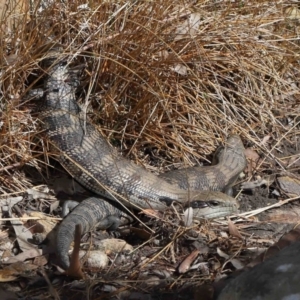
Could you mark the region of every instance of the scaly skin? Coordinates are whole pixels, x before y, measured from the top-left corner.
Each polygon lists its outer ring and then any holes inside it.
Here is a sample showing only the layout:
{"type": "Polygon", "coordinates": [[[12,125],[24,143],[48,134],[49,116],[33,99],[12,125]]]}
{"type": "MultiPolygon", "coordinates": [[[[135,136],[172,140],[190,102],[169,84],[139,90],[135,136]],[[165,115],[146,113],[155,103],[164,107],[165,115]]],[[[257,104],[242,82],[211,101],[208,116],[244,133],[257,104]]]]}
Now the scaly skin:
{"type": "MultiPolygon", "coordinates": [[[[60,63],[52,67],[48,72],[49,76],[45,83],[45,94],[40,116],[46,130],[49,141],[60,153],[59,161],[72,176],[85,187],[99,195],[114,200],[122,201],[127,206],[131,206],[138,209],[144,209],[151,208],[164,211],[171,202],[175,201],[184,204],[190,201],[196,200],[200,193],[191,189],[183,189],[160,178],[121,156],[111,147],[100,133],[91,123],[87,122],[83,113],[77,104],[73,87],[66,82],[68,75],[68,67],[60,63]]],[[[221,174],[222,170],[220,168],[217,176],[208,178],[220,187],[222,183],[218,181],[226,177],[228,182],[231,178],[232,172],[221,174]]],[[[241,165],[238,170],[243,169],[245,165],[241,165]]]]}
{"type": "Polygon", "coordinates": [[[90,197],[75,207],[73,211],[68,215],[66,217],[58,229],[57,236],[57,253],[60,259],[61,265],[66,270],[69,266],[69,258],[68,253],[70,246],[74,239],[75,229],[77,224],[81,224],[82,233],[86,233],[96,228],[100,230],[107,230],[105,229],[113,230],[117,229],[120,225],[124,225],[133,221],[132,217],[116,203],[113,205],[108,201],[101,200],[96,197],[90,197]]]}
{"type": "Polygon", "coordinates": [[[189,168],[185,170],[173,171],[158,177],[119,155],[107,142],[97,129],[88,121],[76,102],[74,87],[67,82],[69,70],[65,63],[59,62],[48,69],[48,77],[45,82],[40,118],[43,122],[47,137],[53,148],[57,150],[60,155],[59,160],[66,170],[79,182],[88,189],[105,198],[114,201],[109,203],[101,199],[86,200],[75,209],[62,223],[59,230],[57,239],[58,253],[63,262],[63,267],[67,268],[69,263],[65,253],[73,239],[75,224],[81,224],[83,233],[87,232],[100,222],[99,228],[116,227],[118,218],[128,216],[123,210],[116,207],[118,201],[122,202],[125,206],[137,209],[145,209],[150,208],[163,211],[173,202],[181,203],[184,207],[194,207],[194,217],[199,219],[220,217],[236,212],[238,206],[236,200],[221,192],[230,185],[245,166],[244,148],[238,136],[233,136],[219,157],[220,162],[217,166],[202,168],[189,168]],[[235,142],[239,147],[231,147],[235,142]],[[202,189],[213,190],[208,192],[202,189]]]}
{"type": "Polygon", "coordinates": [[[246,165],[246,158],[244,154],[244,147],[239,135],[233,135],[228,138],[224,149],[217,155],[218,161],[217,165],[201,167],[193,167],[172,171],[159,175],[160,178],[162,178],[172,184],[186,190],[188,189],[195,190],[204,191],[208,190],[213,191],[220,191],[225,192],[235,181],[246,165]]]}
{"type": "MultiPolygon", "coordinates": [[[[75,209],[68,215],[66,217],[58,228],[57,237],[57,253],[60,259],[62,267],[66,270],[69,266],[69,262],[68,251],[72,242],[74,240],[75,226],[80,223],[83,234],[91,231],[96,228],[99,230],[116,230],[120,225],[124,225],[129,223],[133,220],[129,213],[117,203],[110,202],[96,197],[92,197],[85,200],[75,207],[75,209]]],[[[218,192],[211,193],[210,190],[206,192],[201,192],[202,199],[198,201],[191,201],[189,206],[193,207],[193,215],[194,219],[214,218],[228,215],[236,212],[238,208],[237,203],[230,205],[227,203],[233,201],[231,197],[225,194],[218,192]]]]}

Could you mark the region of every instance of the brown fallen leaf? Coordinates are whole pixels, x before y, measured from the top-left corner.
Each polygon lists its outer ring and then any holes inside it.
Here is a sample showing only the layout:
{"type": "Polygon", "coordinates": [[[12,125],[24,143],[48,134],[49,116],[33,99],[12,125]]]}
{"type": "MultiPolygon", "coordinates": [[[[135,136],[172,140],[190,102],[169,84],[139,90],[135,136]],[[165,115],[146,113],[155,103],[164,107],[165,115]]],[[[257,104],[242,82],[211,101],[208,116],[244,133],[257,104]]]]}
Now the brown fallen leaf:
{"type": "Polygon", "coordinates": [[[183,274],[185,273],[190,269],[191,265],[193,262],[197,257],[200,252],[199,250],[195,250],[185,258],[179,266],[178,268],[178,272],[179,274],[183,274]]]}
{"type": "Polygon", "coordinates": [[[223,251],[218,247],[217,248],[217,252],[219,256],[227,260],[228,259],[230,258],[230,255],[229,255],[223,251]]]}
{"type": "Polygon", "coordinates": [[[34,257],[40,256],[43,254],[43,250],[41,249],[37,249],[33,248],[28,250],[27,250],[18,254],[19,255],[8,257],[6,258],[1,261],[3,264],[10,264],[14,263],[23,262],[27,259],[36,258],[34,257]]]}
{"type": "Polygon", "coordinates": [[[253,170],[255,170],[259,164],[261,160],[260,157],[256,151],[250,148],[246,148],[244,152],[246,157],[248,161],[247,167],[246,168],[246,172],[251,174],[252,176],[253,170]]]}
{"type": "Polygon", "coordinates": [[[229,260],[231,261],[230,262],[236,270],[239,270],[244,268],[245,266],[239,259],[233,258],[229,260]]]}
{"type": "Polygon", "coordinates": [[[17,238],[18,244],[21,250],[24,251],[35,249],[38,247],[30,242],[28,242],[32,240],[32,233],[24,226],[23,222],[17,219],[9,221],[13,227],[17,238]]]}
{"type": "Polygon", "coordinates": [[[33,264],[39,266],[43,266],[47,264],[48,262],[48,254],[47,256],[43,255],[41,256],[35,257],[33,261],[33,264]]]}
{"type": "Polygon", "coordinates": [[[38,268],[38,266],[32,264],[21,262],[17,262],[5,267],[1,270],[0,271],[0,282],[5,282],[12,281],[16,280],[19,276],[22,276],[27,277],[30,273],[38,268]]]}
{"type": "Polygon", "coordinates": [[[15,274],[12,270],[8,270],[2,269],[4,270],[0,270],[0,282],[6,282],[15,281],[18,277],[13,275],[15,274]]]}
{"type": "Polygon", "coordinates": [[[29,272],[37,269],[39,267],[35,265],[34,264],[21,262],[16,262],[4,268],[7,269],[14,270],[16,275],[27,275],[28,273],[29,272]]]}
{"type": "Polygon", "coordinates": [[[47,239],[52,246],[55,245],[56,241],[56,227],[58,223],[58,220],[48,216],[45,214],[41,212],[34,211],[29,213],[30,218],[31,217],[38,218],[40,219],[36,219],[27,221],[27,226],[29,226],[31,233],[32,231],[33,237],[37,243],[42,243],[47,237],[47,239]]]}
{"type": "Polygon", "coordinates": [[[278,177],[277,180],[281,189],[291,197],[300,196],[300,180],[296,178],[294,178],[287,176],[280,176],[282,177],[278,177]]]}
{"type": "Polygon", "coordinates": [[[234,236],[240,239],[243,239],[242,235],[240,233],[234,223],[228,218],[228,226],[230,235],[234,236]]]}

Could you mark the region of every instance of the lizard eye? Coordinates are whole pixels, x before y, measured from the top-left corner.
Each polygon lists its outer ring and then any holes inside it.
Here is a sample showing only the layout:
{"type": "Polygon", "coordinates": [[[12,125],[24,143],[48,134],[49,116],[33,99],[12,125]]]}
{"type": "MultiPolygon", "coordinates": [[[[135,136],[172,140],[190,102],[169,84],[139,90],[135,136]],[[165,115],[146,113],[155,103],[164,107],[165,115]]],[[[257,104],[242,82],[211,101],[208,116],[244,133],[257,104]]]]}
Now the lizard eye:
{"type": "Polygon", "coordinates": [[[191,208],[199,208],[212,207],[216,207],[220,205],[220,202],[216,200],[210,200],[206,201],[193,201],[190,205],[191,208]]]}
{"type": "Polygon", "coordinates": [[[220,205],[219,201],[215,200],[209,200],[211,201],[207,201],[208,206],[219,206],[220,205]]]}
{"type": "Polygon", "coordinates": [[[208,206],[208,203],[205,201],[194,201],[190,203],[190,207],[193,208],[204,208],[208,206]]]}

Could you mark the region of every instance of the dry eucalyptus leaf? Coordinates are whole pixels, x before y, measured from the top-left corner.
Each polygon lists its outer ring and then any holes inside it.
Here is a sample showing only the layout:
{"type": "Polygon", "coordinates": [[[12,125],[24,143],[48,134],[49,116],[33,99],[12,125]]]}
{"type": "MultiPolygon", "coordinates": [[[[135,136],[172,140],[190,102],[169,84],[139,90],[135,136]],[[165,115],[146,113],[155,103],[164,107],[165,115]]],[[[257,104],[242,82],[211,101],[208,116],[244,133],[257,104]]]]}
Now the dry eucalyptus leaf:
{"type": "Polygon", "coordinates": [[[16,275],[17,276],[22,276],[27,277],[30,273],[31,272],[37,269],[37,266],[32,264],[21,262],[17,262],[10,264],[11,265],[5,267],[1,270],[0,271],[0,282],[4,282],[13,281],[17,279],[16,275]]]}
{"type": "Polygon", "coordinates": [[[55,200],[55,197],[54,196],[49,194],[49,190],[48,187],[46,191],[41,191],[34,189],[27,189],[27,193],[32,196],[32,199],[46,199],[55,200]]]}
{"type": "Polygon", "coordinates": [[[277,180],[281,189],[291,197],[296,196],[300,196],[300,180],[298,179],[287,176],[281,176],[283,177],[278,177],[277,180]]]}
{"type": "Polygon", "coordinates": [[[245,190],[250,189],[252,189],[265,185],[268,187],[274,182],[275,178],[275,176],[273,175],[265,175],[264,178],[263,178],[259,176],[256,177],[256,180],[247,182],[243,182],[241,186],[241,188],[245,190]]]}
{"type": "Polygon", "coordinates": [[[20,262],[23,262],[28,259],[34,258],[43,254],[43,250],[41,249],[34,249],[34,248],[25,251],[15,256],[5,258],[0,261],[4,264],[8,264],[20,262]]]}
{"type": "Polygon", "coordinates": [[[222,238],[228,238],[229,237],[227,233],[228,232],[222,231],[221,230],[220,235],[222,238]]]}
{"type": "Polygon", "coordinates": [[[230,235],[234,236],[240,239],[243,239],[242,235],[240,233],[234,223],[229,219],[228,220],[228,226],[230,235]]]}
{"type": "Polygon", "coordinates": [[[239,270],[244,268],[244,264],[239,260],[235,258],[232,258],[230,261],[232,265],[233,265],[235,269],[239,270]]]}
{"type": "Polygon", "coordinates": [[[7,270],[3,269],[1,270],[0,271],[0,282],[7,282],[14,281],[18,278],[15,276],[14,277],[15,272],[11,270],[7,270]]]}
{"type": "Polygon", "coordinates": [[[199,250],[194,250],[189,256],[185,258],[181,264],[179,265],[178,272],[179,274],[183,274],[187,272],[190,269],[191,265],[193,262],[197,257],[200,252],[199,250]]]}
{"type": "Polygon", "coordinates": [[[57,200],[55,201],[50,204],[50,208],[49,212],[51,213],[59,207],[59,201],[57,200]]]}
{"type": "Polygon", "coordinates": [[[218,247],[217,246],[217,251],[218,255],[226,259],[228,259],[230,256],[224,252],[218,247]]]}
{"type": "Polygon", "coordinates": [[[245,152],[246,157],[251,163],[252,167],[256,167],[260,158],[260,157],[256,151],[250,148],[246,148],[244,152],[245,152]]]}
{"type": "Polygon", "coordinates": [[[37,246],[29,242],[32,238],[33,237],[31,231],[27,228],[24,225],[22,221],[16,220],[11,220],[11,223],[13,227],[17,238],[18,244],[21,250],[24,251],[25,251],[38,248],[37,247],[37,246]]]}
{"type": "Polygon", "coordinates": [[[48,262],[48,256],[50,255],[41,255],[43,256],[38,256],[34,258],[33,263],[35,265],[39,266],[43,266],[47,264],[48,262]]]}
{"type": "Polygon", "coordinates": [[[3,211],[10,211],[14,205],[23,200],[23,197],[21,196],[17,197],[10,197],[2,199],[0,199],[0,207],[1,207],[3,211]]]}
{"type": "Polygon", "coordinates": [[[183,216],[183,221],[185,226],[188,227],[192,225],[193,221],[193,208],[190,207],[186,209],[183,216]]]}
{"type": "Polygon", "coordinates": [[[29,220],[28,222],[32,228],[33,225],[34,226],[39,227],[39,229],[31,228],[31,231],[35,233],[42,233],[45,237],[50,234],[49,233],[53,231],[59,221],[41,212],[34,211],[29,213],[29,216],[34,218],[38,218],[40,219],[29,220]]]}

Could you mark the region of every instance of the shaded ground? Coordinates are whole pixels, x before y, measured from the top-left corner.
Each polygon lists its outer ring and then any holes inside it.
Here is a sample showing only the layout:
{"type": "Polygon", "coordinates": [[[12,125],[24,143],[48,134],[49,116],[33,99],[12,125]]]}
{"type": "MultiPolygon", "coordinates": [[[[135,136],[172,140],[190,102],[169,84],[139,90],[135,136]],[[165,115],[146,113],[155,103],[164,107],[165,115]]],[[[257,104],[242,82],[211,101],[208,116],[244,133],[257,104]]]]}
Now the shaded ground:
{"type": "MultiPolygon", "coordinates": [[[[89,287],[90,299],[95,299],[99,297],[112,299],[114,294],[125,299],[190,299],[194,297],[198,299],[213,299],[211,282],[217,279],[222,274],[229,274],[244,265],[248,264],[262,251],[274,243],[286,232],[290,231],[298,223],[299,202],[292,202],[281,207],[265,211],[252,218],[237,222],[234,227],[240,233],[243,238],[238,238],[231,227],[225,222],[206,222],[189,230],[179,227],[178,218],[171,212],[165,216],[163,221],[141,216],[141,221],[154,231],[154,236],[144,226],[137,222],[131,226],[131,230],[124,228],[119,232],[118,237],[124,239],[138,249],[131,254],[126,251],[118,255],[109,252],[111,262],[108,267],[99,270],[88,267],[83,268],[88,278],[84,282],[65,277],[55,271],[56,257],[52,255],[48,257],[50,265],[40,266],[42,271],[33,270],[30,274],[22,274],[20,281],[16,284],[9,283],[4,286],[8,290],[15,288],[31,299],[36,295],[42,297],[42,285],[47,298],[49,287],[45,278],[50,278],[53,294],[58,293],[62,299],[69,299],[72,290],[72,299],[81,299],[87,297],[87,287],[89,287]],[[180,274],[180,269],[184,268],[185,260],[189,256],[197,250],[196,260],[192,259],[190,263],[192,268],[186,273],[180,274]],[[27,285],[27,292],[19,285],[27,285]]],[[[259,187],[245,191],[240,195],[241,211],[253,211],[258,208],[263,208],[279,202],[279,197],[274,191],[282,193],[275,180],[270,186],[259,187]]],[[[76,189],[75,195],[76,201],[86,197],[90,194],[81,189],[78,193],[79,186],[73,183],[72,187],[76,189]]],[[[107,232],[92,233],[92,243],[110,236],[107,232]]],[[[40,202],[33,203],[25,199],[23,209],[31,209],[40,202]]],[[[59,168],[52,174],[52,178],[62,175],[64,171],[59,168]]],[[[58,199],[75,198],[60,192],[58,199]]],[[[89,244],[89,236],[85,236],[81,242],[89,244]]],[[[62,188],[60,179],[55,185],[58,189],[62,188]]],[[[42,210],[49,211],[49,204],[45,204],[42,210]]],[[[53,211],[54,215],[59,213],[60,209],[53,211]]],[[[286,152],[284,157],[290,157],[290,153],[286,152]]],[[[73,182],[66,180],[62,186],[66,187],[66,182],[73,182]]],[[[42,209],[37,206],[36,210],[42,209]]]]}

